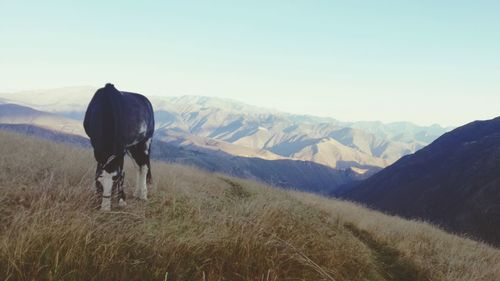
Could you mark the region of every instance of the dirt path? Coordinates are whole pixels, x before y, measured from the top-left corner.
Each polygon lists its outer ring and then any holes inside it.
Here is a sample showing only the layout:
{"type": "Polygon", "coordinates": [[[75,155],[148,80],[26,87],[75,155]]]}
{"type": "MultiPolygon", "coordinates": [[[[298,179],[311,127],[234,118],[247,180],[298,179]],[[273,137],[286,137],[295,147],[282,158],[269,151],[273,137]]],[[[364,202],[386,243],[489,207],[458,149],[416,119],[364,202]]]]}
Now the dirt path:
{"type": "Polygon", "coordinates": [[[394,281],[426,281],[430,280],[426,273],[419,269],[415,264],[403,257],[399,252],[388,245],[375,240],[368,232],[360,229],[352,224],[348,223],[343,225],[355,236],[362,241],[365,245],[369,247],[377,263],[380,276],[384,278],[383,280],[394,281]]]}

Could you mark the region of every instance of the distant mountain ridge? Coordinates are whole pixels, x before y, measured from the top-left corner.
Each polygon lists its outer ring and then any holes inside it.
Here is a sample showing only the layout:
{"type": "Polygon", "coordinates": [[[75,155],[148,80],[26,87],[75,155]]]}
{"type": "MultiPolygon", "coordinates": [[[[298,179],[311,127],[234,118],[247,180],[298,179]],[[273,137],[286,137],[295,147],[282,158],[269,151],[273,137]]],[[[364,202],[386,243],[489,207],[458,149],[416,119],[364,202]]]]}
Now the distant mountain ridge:
{"type": "Polygon", "coordinates": [[[357,168],[384,167],[398,159],[402,156],[416,151],[424,146],[447,130],[438,126],[422,127],[408,123],[397,123],[385,125],[378,122],[361,122],[357,123],[341,122],[332,118],[326,118],[288,114],[254,107],[228,100],[213,98],[188,96],[171,98],[152,98],[157,112],[157,119],[162,129],[167,129],[194,135],[215,139],[246,147],[257,149],[264,149],[280,156],[316,162],[321,164],[340,169],[357,168]],[[370,124],[375,124],[371,129],[370,124]]]}
{"type": "MultiPolygon", "coordinates": [[[[423,147],[449,129],[436,125],[425,127],[406,122],[384,124],[380,122],[342,122],[332,118],[290,114],[249,105],[228,99],[194,96],[168,97],[149,96],[154,106],[158,135],[164,136],[176,131],[177,144],[183,146],[192,145],[194,138],[214,141],[204,141],[205,148],[211,145],[213,150],[221,150],[236,155],[246,155],[250,151],[256,152],[249,156],[267,159],[274,159],[278,158],[311,161],[337,169],[353,169],[360,172],[372,173],[392,163],[404,155],[412,153],[423,147]]],[[[21,104],[81,121],[88,102],[97,89],[90,87],[72,87],[59,89],[0,94],[0,98],[10,102],[21,104]]]]}
{"type": "Polygon", "coordinates": [[[342,196],[368,205],[387,212],[413,218],[422,218],[442,225],[454,231],[471,234],[496,245],[500,245],[500,117],[490,120],[473,122],[445,134],[428,146],[413,154],[404,157],[392,165],[347,191],[343,192],[342,196]]]}
{"type": "Polygon", "coordinates": [[[0,123],[9,124],[28,124],[57,131],[60,132],[82,136],[86,136],[81,123],[79,121],[52,113],[44,112],[29,107],[8,103],[0,104],[0,123]]]}

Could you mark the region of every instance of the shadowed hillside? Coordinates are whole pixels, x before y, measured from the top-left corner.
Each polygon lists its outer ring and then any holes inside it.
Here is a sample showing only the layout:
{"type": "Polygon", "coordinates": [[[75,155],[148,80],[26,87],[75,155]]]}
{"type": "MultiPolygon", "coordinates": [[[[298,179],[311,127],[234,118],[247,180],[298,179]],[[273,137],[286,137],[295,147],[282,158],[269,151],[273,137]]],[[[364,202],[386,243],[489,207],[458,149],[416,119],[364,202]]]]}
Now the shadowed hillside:
{"type": "MultiPolygon", "coordinates": [[[[90,150],[62,145],[5,132],[0,132],[0,269],[0,279],[5,280],[354,280],[498,280],[500,276],[500,252],[483,244],[447,234],[425,223],[412,222],[370,211],[353,204],[302,193],[280,190],[252,182],[204,172],[187,167],[157,163],[153,164],[154,183],[150,201],[146,204],[128,197],[128,206],[108,212],[97,211],[93,196],[92,182],[94,173],[94,162],[90,150]]],[[[132,189],[133,173],[127,160],[125,188],[128,196],[132,189]]]]}
{"type": "Polygon", "coordinates": [[[362,202],[381,210],[408,217],[417,217],[432,221],[454,231],[466,233],[500,246],[500,117],[490,120],[473,122],[447,133],[428,146],[414,154],[405,157],[353,188],[344,195],[348,198],[362,202]]]}

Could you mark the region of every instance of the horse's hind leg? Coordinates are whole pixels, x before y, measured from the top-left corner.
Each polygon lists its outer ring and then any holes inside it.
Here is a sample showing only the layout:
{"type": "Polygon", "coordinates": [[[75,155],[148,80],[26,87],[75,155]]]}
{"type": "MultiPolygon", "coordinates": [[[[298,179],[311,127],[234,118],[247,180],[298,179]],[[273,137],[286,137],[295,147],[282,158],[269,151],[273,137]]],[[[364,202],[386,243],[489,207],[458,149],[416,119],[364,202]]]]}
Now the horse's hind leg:
{"type": "Polygon", "coordinates": [[[147,156],[147,165],[148,169],[147,174],[147,184],[151,185],[153,183],[151,169],[150,160],[150,156],[151,144],[152,140],[150,137],[145,143],[145,149],[144,151],[147,156]]]}
{"type": "Polygon", "coordinates": [[[134,196],[143,200],[147,200],[147,196],[148,192],[147,187],[147,182],[151,179],[150,164],[149,154],[151,138],[144,140],[133,146],[128,149],[130,155],[136,165],[137,173],[137,181],[136,188],[134,192],[134,196]]]}
{"type": "Polygon", "coordinates": [[[117,182],[118,197],[119,199],[118,203],[120,207],[125,207],[127,204],[125,200],[126,200],[126,197],[123,185],[125,174],[126,173],[122,170],[121,174],[120,174],[118,179],[117,182]]]}

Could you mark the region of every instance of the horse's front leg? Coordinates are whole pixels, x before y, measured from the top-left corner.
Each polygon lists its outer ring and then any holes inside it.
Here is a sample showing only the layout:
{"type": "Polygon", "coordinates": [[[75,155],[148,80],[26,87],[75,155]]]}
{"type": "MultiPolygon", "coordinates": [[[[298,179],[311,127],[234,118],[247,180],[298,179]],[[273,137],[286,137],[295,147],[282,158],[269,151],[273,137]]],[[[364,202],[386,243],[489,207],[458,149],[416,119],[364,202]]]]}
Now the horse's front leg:
{"type": "Polygon", "coordinates": [[[102,193],[101,210],[104,211],[110,211],[111,209],[111,200],[114,180],[113,179],[117,175],[117,171],[112,172],[108,172],[104,169],[98,179],[99,182],[102,187],[102,193]]]}
{"type": "Polygon", "coordinates": [[[102,188],[102,192],[101,211],[111,211],[111,202],[113,190],[116,190],[118,185],[118,191],[120,191],[120,197],[124,202],[123,189],[123,176],[122,172],[123,168],[123,156],[115,157],[109,159],[107,163],[98,166],[98,170],[96,178],[96,186],[98,186],[98,193],[102,188]]]}

